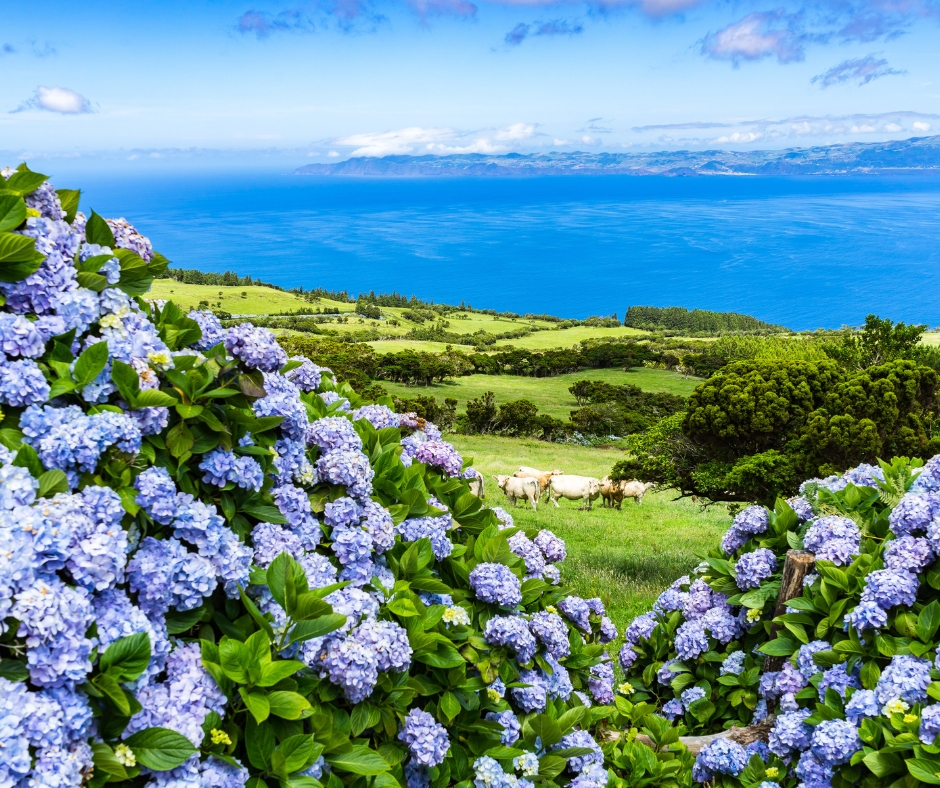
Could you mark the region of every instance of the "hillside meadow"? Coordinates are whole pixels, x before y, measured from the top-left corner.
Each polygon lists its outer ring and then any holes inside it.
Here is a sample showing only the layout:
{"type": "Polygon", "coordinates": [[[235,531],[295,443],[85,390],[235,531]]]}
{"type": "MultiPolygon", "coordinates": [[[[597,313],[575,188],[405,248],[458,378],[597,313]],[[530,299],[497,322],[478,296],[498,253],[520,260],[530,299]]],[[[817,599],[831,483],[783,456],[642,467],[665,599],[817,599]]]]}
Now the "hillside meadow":
{"type": "Polygon", "coordinates": [[[637,615],[647,610],[665,587],[699,563],[700,554],[714,548],[731,521],[723,505],[705,509],[688,499],[677,500],[674,491],[651,492],[640,506],[628,500],[620,511],[602,508],[598,499],[591,511],[579,511],[580,503],[562,500],[558,509],[544,501],[535,512],[521,504],[513,510],[491,477],[495,474],[511,474],[522,465],[602,478],[622,454],[617,450],[548,443],[534,440],[488,436],[449,435],[445,436],[485,477],[485,504],[503,507],[510,511],[518,525],[528,528],[548,528],[566,541],[569,555],[562,565],[563,580],[584,597],[600,596],[621,631],[637,615]]]}
{"type": "Polygon", "coordinates": [[[570,411],[579,406],[568,388],[580,380],[600,381],[617,385],[634,385],[645,391],[669,393],[687,397],[701,380],[670,371],[639,367],[625,371],[616,369],[585,370],[568,374],[541,378],[507,375],[472,375],[455,378],[430,386],[409,386],[384,380],[380,383],[391,395],[405,398],[419,396],[433,396],[442,402],[446,397],[458,400],[458,413],[463,411],[469,399],[481,397],[488,391],[493,391],[497,404],[520,399],[529,400],[538,407],[539,411],[563,420],[570,419],[570,411]]]}

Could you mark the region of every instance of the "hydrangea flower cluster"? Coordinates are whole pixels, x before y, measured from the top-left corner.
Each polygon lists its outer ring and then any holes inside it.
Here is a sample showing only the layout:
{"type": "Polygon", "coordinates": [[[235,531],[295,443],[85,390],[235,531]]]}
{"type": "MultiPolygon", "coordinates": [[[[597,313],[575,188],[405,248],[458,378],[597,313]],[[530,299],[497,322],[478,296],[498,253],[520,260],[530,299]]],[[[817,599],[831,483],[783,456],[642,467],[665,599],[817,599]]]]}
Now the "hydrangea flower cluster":
{"type": "MultiPolygon", "coordinates": [[[[479,715],[502,728],[486,734],[511,746],[521,737],[520,714],[545,710],[548,703],[591,704],[582,686],[601,704],[613,702],[613,669],[608,661],[567,668],[573,638],[608,644],[618,634],[599,599],[582,600],[536,584],[561,610],[528,601],[521,611],[523,575],[557,583],[566,545],[549,531],[513,535],[509,561],[470,563],[469,582],[444,569],[440,562],[468,560],[458,546],[465,537],[445,505],[464,463],[434,425],[383,405],[364,405],[347,389],[344,397],[330,371],[302,358],[289,359],[271,332],[246,323],[227,328],[209,311],[180,312],[171,304],[135,299],[146,286],[133,273],[157,274],[165,262],[128,221],[67,216],[54,189],[44,185],[26,197],[31,214],[16,232],[32,239],[44,262],[22,281],[0,284],[6,303],[0,311],[0,401],[9,420],[0,456],[0,632],[15,664],[0,680],[0,786],[81,788],[104,751],[129,770],[140,764],[135,737],[156,726],[189,740],[196,753],[164,771],[149,769],[131,778],[149,788],[242,788],[260,767],[245,755],[245,717],[230,715],[241,679],[222,679],[208,653],[270,628],[273,646],[264,669],[306,670],[304,682],[320,681],[315,704],[348,714],[369,699],[382,714],[374,733],[408,748],[403,777],[409,786],[428,786],[435,769],[453,757],[437,701],[414,695],[410,672],[437,670],[436,661],[452,662],[470,638],[476,651],[504,646],[519,677],[510,691],[500,678],[480,693],[479,715]],[[427,516],[399,518],[398,501],[366,452],[360,432],[372,450],[376,439],[405,465],[425,464],[427,516]],[[327,604],[339,617],[325,634],[302,638],[307,622],[288,616],[272,574],[291,555],[306,575],[308,608],[327,604]],[[401,592],[400,549],[429,537],[435,561],[420,571],[429,588],[452,585],[453,593],[401,592]],[[102,671],[126,646],[129,637],[150,647],[132,679],[103,683],[102,671]],[[420,605],[430,608],[427,630],[406,630],[420,605]],[[98,265],[99,279],[82,276],[80,285],[76,265],[98,265]],[[108,696],[127,700],[129,714],[114,714],[108,696]],[[90,357],[103,358],[108,359],[83,378],[90,357]],[[225,748],[241,761],[210,756],[225,748]]],[[[601,788],[607,778],[599,748],[587,730],[567,735],[568,746],[587,747],[592,755],[569,758],[566,781],[577,788],[601,788]]],[[[501,778],[483,758],[477,776],[485,783],[527,788],[539,769],[538,754],[527,752],[501,778]]],[[[332,756],[329,751],[296,772],[326,782],[332,756]]],[[[276,730],[279,742],[292,730],[310,730],[306,715],[276,730]]],[[[251,679],[271,699],[270,715],[279,716],[273,693],[291,693],[251,679]]],[[[495,525],[494,515],[483,510],[475,524],[495,525]]],[[[286,598],[304,594],[297,575],[286,598]]],[[[498,511],[500,525],[512,527],[511,517],[498,511]]]]}

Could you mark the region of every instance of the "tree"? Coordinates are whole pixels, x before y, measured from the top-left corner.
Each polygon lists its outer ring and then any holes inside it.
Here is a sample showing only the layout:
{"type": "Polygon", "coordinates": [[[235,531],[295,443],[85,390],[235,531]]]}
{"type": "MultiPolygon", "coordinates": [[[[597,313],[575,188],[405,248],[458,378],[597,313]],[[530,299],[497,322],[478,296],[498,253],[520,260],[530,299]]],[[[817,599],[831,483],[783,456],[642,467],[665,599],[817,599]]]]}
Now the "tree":
{"type": "Polygon", "coordinates": [[[910,359],[915,357],[926,325],[907,325],[902,322],[895,324],[889,319],[870,314],[866,317],[865,326],[860,332],[846,331],[840,343],[827,347],[827,353],[848,368],[863,369],[903,358],[910,359]]]}
{"type": "Polygon", "coordinates": [[[792,494],[798,479],[839,473],[856,464],[894,456],[929,456],[940,450],[940,438],[935,436],[939,404],[940,379],[933,369],[908,360],[898,360],[849,373],[834,362],[734,362],[697,387],[689,399],[687,413],[662,420],[647,433],[630,439],[632,459],[613,470],[671,486],[688,495],[702,495],[715,500],[772,502],[780,494],[792,494]]]}

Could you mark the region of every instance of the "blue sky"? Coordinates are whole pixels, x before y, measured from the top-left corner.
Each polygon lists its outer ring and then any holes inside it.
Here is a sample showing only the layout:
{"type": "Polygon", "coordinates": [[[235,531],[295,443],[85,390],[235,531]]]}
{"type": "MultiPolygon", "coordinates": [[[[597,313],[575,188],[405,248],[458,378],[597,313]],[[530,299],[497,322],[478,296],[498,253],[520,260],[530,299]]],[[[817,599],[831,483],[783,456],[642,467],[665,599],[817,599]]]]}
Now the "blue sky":
{"type": "Polygon", "coordinates": [[[935,0],[825,0],[808,5],[795,0],[608,0],[598,3],[521,0],[331,0],[291,3],[248,0],[54,3],[39,1],[6,5],[0,36],[0,150],[7,156],[163,161],[194,157],[209,161],[287,160],[330,161],[355,155],[672,148],[766,148],[924,136],[940,130],[940,7],[935,0]]]}

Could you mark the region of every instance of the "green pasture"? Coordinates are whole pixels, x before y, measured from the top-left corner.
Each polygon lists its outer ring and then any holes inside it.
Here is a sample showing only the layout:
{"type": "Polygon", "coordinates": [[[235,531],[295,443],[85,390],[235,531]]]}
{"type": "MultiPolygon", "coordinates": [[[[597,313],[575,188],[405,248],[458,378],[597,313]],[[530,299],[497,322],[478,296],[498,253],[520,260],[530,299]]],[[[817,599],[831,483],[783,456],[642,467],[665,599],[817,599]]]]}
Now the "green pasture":
{"type": "MultiPolygon", "coordinates": [[[[661,591],[700,562],[698,555],[715,547],[730,523],[726,510],[718,505],[704,511],[689,499],[676,500],[673,491],[648,493],[640,507],[628,501],[621,511],[605,509],[596,501],[591,511],[579,511],[579,503],[562,500],[559,508],[543,502],[536,513],[520,505],[510,511],[519,527],[547,528],[567,542],[567,558],[561,566],[563,581],[572,586],[581,597],[601,597],[621,632],[633,617],[649,609],[661,591]]],[[[555,444],[532,440],[486,436],[447,435],[447,439],[485,475],[485,504],[508,507],[508,503],[491,478],[496,473],[510,474],[523,465],[602,478],[621,455],[619,451],[555,444]]]]}
{"type": "Polygon", "coordinates": [[[234,314],[262,315],[266,314],[293,311],[305,306],[327,306],[336,307],[343,311],[353,312],[354,305],[331,301],[325,299],[315,304],[308,304],[298,296],[271,288],[255,286],[217,286],[186,284],[170,279],[159,279],[154,282],[148,298],[173,300],[184,311],[198,307],[199,302],[203,300],[208,301],[214,310],[221,301],[221,309],[234,314]]]}
{"type": "Polygon", "coordinates": [[[685,377],[675,372],[640,367],[625,371],[617,369],[588,370],[557,376],[541,378],[507,375],[473,375],[460,377],[427,387],[421,386],[409,386],[384,380],[379,383],[393,395],[401,397],[433,396],[441,400],[450,397],[458,400],[458,411],[462,411],[469,399],[480,397],[487,391],[493,391],[497,403],[523,399],[530,400],[543,412],[560,419],[569,420],[571,410],[579,406],[568,390],[577,381],[586,379],[620,385],[631,384],[649,392],[665,392],[687,397],[702,380],[685,377]]]}
{"type": "Polygon", "coordinates": [[[555,329],[537,332],[521,338],[501,340],[497,341],[496,347],[510,345],[531,350],[542,350],[561,347],[569,347],[577,345],[583,340],[592,339],[616,339],[635,338],[649,336],[646,332],[626,327],[609,328],[582,326],[578,326],[566,329],[555,329]]]}
{"type": "MultiPolygon", "coordinates": [[[[367,343],[380,355],[391,353],[396,353],[408,350],[419,352],[440,353],[447,349],[449,343],[400,339],[391,339],[371,342],[367,343]]],[[[472,347],[460,345],[449,345],[452,347],[465,352],[474,352],[472,347]]]]}

